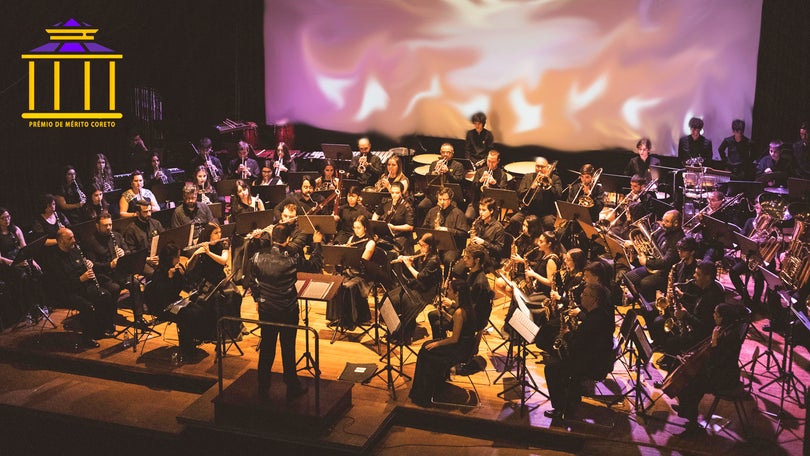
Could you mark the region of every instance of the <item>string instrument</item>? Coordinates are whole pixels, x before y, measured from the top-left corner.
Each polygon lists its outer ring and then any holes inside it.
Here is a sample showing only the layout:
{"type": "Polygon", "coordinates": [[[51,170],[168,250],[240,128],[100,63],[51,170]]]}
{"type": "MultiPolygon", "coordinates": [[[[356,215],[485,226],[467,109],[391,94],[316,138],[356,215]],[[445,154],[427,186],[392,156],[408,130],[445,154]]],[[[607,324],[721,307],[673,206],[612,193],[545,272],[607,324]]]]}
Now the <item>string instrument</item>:
{"type": "Polygon", "coordinates": [[[661,389],[663,393],[672,398],[677,397],[686,386],[694,380],[709,360],[711,351],[711,336],[698,343],[695,347],[682,357],[682,364],[675,369],[665,380],[662,385],[661,389]]]}

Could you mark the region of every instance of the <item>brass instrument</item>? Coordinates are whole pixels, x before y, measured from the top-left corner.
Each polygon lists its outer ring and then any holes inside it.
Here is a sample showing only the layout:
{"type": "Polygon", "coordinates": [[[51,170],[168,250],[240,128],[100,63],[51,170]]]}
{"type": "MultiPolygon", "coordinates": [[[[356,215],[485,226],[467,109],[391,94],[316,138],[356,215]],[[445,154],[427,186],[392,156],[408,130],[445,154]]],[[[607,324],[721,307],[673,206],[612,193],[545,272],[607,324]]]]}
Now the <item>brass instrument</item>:
{"type": "Polygon", "coordinates": [[[536,188],[532,189],[530,188],[524,196],[521,202],[523,207],[527,207],[532,204],[540,190],[546,191],[551,189],[553,185],[553,180],[552,176],[556,168],[558,161],[554,161],[548,168],[546,173],[538,173],[532,185],[536,184],[536,188]]]}
{"type": "Polygon", "coordinates": [[[805,237],[806,223],[810,222],[810,212],[808,205],[801,203],[795,203],[790,205],[793,209],[790,211],[795,220],[795,225],[790,245],[783,261],[780,273],[780,278],[789,286],[796,289],[803,287],[810,278],[810,244],[805,237]]]}
{"type": "Polygon", "coordinates": [[[704,215],[709,215],[720,212],[733,205],[737,204],[745,198],[745,193],[740,193],[732,197],[726,197],[721,204],[715,211],[709,212],[710,208],[708,205],[702,209],[682,225],[685,233],[693,233],[700,227],[701,217],[704,215]]]}
{"type": "Polygon", "coordinates": [[[572,200],[577,205],[590,208],[594,206],[595,203],[591,195],[596,186],[601,175],[604,169],[600,168],[596,170],[593,176],[593,181],[592,179],[591,185],[586,193],[581,194],[583,186],[582,185],[578,188],[577,193],[572,200]]]}
{"type": "Polygon", "coordinates": [[[434,168],[431,174],[436,175],[438,175],[442,173],[442,172],[446,172],[448,169],[447,165],[448,161],[444,158],[440,158],[440,159],[436,161],[434,168]]]}
{"type": "Polygon", "coordinates": [[[637,195],[631,191],[611,210],[601,222],[608,221],[607,229],[611,229],[629,210],[631,205],[635,206],[638,203],[641,196],[652,190],[653,187],[657,185],[657,179],[652,179],[647,184],[637,195]]]}
{"type": "MultiPolygon", "coordinates": [[[[650,214],[630,224],[635,228],[631,229],[628,236],[637,254],[642,254],[648,258],[663,259],[663,254],[653,240],[653,235],[657,234],[663,227],[658,227],[655,231],[651,231],[648,222],[650,214]]],[[[657,271],[647,269],[651,274],[657,271]]]]}
{"type": "Polygon", "coordinates": [[[377,192],[381,192],[387,189],[388,178],[387,174],[383,174],[378,180],[374,187],[374,191],[377,192]]]}
{"type": "Polygon", "coordinates": [[[760,205],[761,209],[755,220],[753,229],[749,237],[759,245],[759,252],[755,255],[751,255],[746,259],[750,271],[757,271],[761,264],[769,264],[775,257],[783,241],[783,235],[777,224],[783,220],[786,203],[781,199],[773,199],[775,200],[760,201],[760,205]]]}
{"type": "Polygon", "coordinates": [[[489,187],[489,181],[491,177],[492,179],[492,172],[491,170],[487,168],[482,174],[482,178],[478,181],[483,180],[483,182],[479,190],[483,193],[485,189],[489,187]]]}
{"type": "Polygon", "coordinates": [[[359,174],[363,174],[366,172],[367,164],[367,158],[365,155],[361,154],[358,161],[357,171],[359,174]]]}

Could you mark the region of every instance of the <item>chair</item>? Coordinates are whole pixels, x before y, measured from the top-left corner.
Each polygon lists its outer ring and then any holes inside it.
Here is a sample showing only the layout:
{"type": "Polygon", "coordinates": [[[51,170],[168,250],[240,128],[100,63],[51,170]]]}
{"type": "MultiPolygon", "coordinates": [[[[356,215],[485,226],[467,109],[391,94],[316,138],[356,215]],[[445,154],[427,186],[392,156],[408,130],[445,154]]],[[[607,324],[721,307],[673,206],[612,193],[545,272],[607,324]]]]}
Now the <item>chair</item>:
{"type": "Polygon", "coordinates": [[[461,376],[466,377],[472,387],[472,391],[466,390],[466,399],[462,402],[454,402],[447,400],[437,400],[435,393],[431,400],[431,404],[474,409],[482,406],[476,384],[472,378],[473,375],[483,371],[487,377],[487,385],[492,384],[485,366],[480,369],[472,369],[466,370],[462,367],[470,365],[473,358],[478,352],[483,330],[478,330],[475,334],[474,338],[475,342],[469,354],[466,358],[466,363],[456,365],[455,368],[451,367],[448,373],[451,383],[453,374],[457,377],[461,376]]]}

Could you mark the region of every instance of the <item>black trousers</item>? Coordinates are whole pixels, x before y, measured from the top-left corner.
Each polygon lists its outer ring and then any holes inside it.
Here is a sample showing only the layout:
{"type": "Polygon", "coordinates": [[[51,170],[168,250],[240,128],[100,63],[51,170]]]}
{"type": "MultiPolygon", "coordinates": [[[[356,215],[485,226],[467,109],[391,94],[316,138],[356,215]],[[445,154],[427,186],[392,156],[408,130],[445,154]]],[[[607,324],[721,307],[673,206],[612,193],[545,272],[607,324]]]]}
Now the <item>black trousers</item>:
{"type": "Polygon", "coordinates": [[[95,339],[101,338],[106,330],[110,329],[114,329],[114,321],[116,313],[116,301],[108,291],[102,287],[96,288],[92,286],[88,286],[84,293],[70,295],[68,299],[71,306],[79,311],[79,319],[83,328],[83,334],[87,337],[95,339]]]}
{"type": "MultiPolygon", "coordinates": [[[[267,388],[270,384],[270,376],[275,357],[277,340],[280,339],[284,381],[288,388],[295,388],[300,386],[300,381],[297,375],[296,368],[295,347],[297,330],[290,328],[282,328],[266,325],[262,325],[260,351],[258,365],[258,380],[259,388],[267,388]]],[[[299,312],[297,306],[287,310],[265,309],[259,308],[259,319],[263,321],[296,325],[299,321],[299,312]]]]}

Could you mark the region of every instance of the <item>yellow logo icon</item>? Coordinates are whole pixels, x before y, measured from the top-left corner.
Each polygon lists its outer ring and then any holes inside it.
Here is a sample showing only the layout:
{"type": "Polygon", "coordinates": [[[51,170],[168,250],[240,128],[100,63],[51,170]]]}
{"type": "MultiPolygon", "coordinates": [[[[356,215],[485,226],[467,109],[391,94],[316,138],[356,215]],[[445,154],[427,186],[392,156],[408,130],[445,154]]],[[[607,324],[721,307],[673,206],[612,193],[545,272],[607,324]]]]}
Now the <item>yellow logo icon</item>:
{"type": "MultiPolygon", "coordinates": [[[[122,119],[122,114],[116,111],[116,62],[122,59],[123,55],[95,42],[94,35],[99,29],[74,19],[70,19],[45,29],[50,38],[49,42],[21,55],[22,59],[28,61],[29,81],[28,111],[21,114],[23,119],[75,120],[82,119],[122,119]],[[83,80],[83,95],[79,104],[63,110],[62,101],[62,63],[65,63],[65,71],[77,71],[81,74],[69,76],[83,80]],[[109,91],[105,106],[91,106],[91,87],[95,90],[109,91]],[[36,96],[41,91],[48,94],[52,91],[52,103],[40,103],[44,106],[37,106],[36,96]],[[52,71],[52,88],[50,83],[37,87],[37,72],[50,75],[52,71]],[[75,65],[76,60],[81,64],[75,65]]],[[[75,89],[71,85],[64,90],[75,89]]],[[[45,79],[40,77],[40,84],[45,79]]]]}

